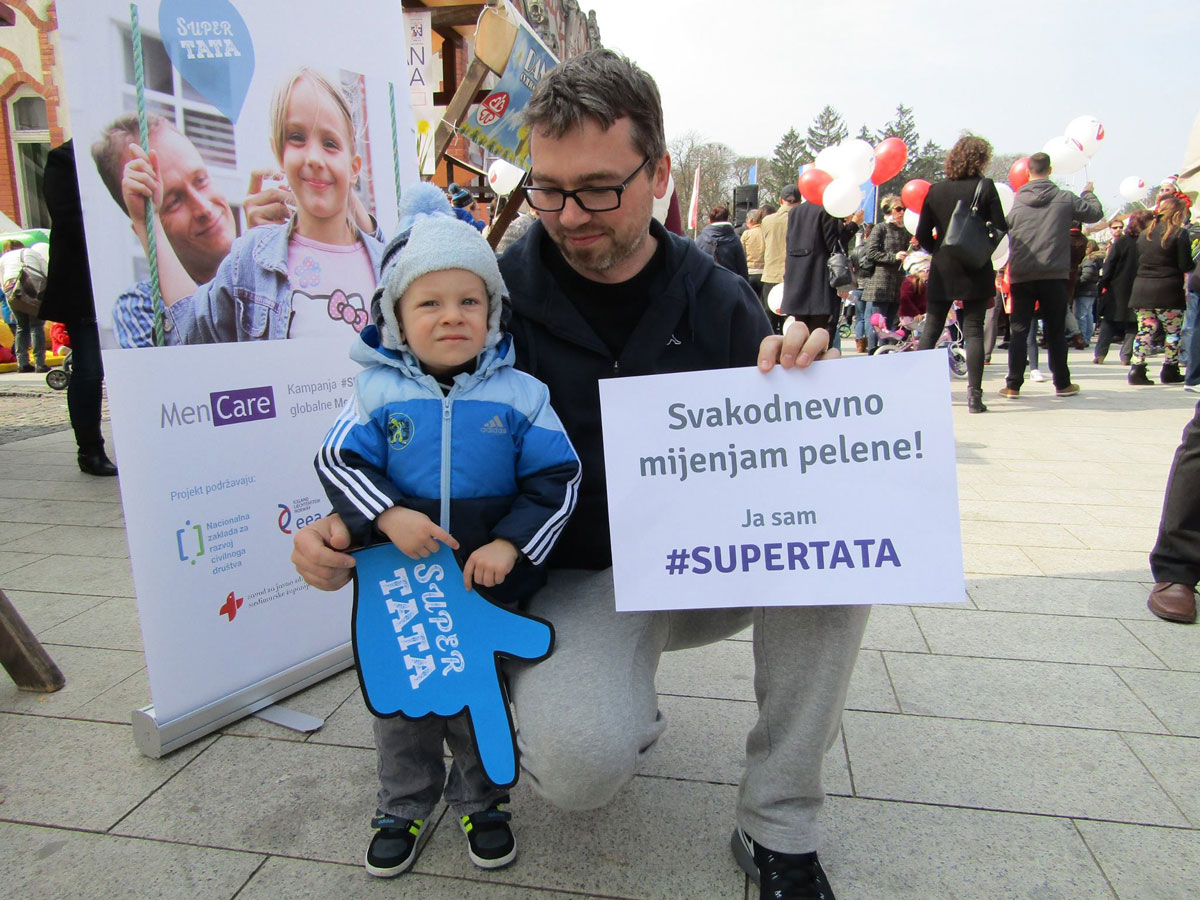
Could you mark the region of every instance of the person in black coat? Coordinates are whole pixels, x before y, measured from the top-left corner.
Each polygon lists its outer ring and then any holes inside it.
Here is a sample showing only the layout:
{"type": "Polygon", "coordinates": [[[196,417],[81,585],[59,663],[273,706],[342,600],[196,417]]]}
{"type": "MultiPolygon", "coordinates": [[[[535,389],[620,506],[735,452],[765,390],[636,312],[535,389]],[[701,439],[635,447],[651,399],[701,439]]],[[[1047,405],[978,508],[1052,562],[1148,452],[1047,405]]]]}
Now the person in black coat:
{"type": "Polygon", "coordinates": [[[791,207],[788,213],[782,315],[794,317],[810,329],[825,328],[835,342],[838,334],[835,324],[841,305],[837,290],[829,285],[828,259],[835,252],[845,252],[863,217],[861,210],[846,220],[839,220],[827,213],[822,206],[806,202],[791,207]]]}
{"type": "Polygon", "coordinates": [[[994,183],[982,176],[992,154],[992,147],[984,138],[965,134],[953,147],[947,157],[944,168],[947,180],[932,185],[921,209],[916,236],[918,243],[933,256],[927,291],[927,314],[920,342],[921,350],[933,348],[941,334],[952,303],[962,301],[962,326],[966,341],[968,373],[968,410],[972,413],[986,412],[982,399],[982,381],[984,362],[983,326],[989,301],[993,300],[995,292],[995,272],[990,260],[981,268],[969,271],[940,248],[955,208],[960,200],[970,206],[981,183],[979,213],[983,219],[1006,231],[1007,224],[994,183]]]}
{"type": "Polygon", "coordinates": [[[1160,324],[1165,332],[1165,359],[1161,372],[1162,384],[1181,383],[1184,379],[1179,370],[1179,344],[1186,303],[1185,276],[1195,268],[1187,225],[1190,204],[1182,194],[1160,194],[1153,221],[1137,239],[1138,263],[1129,302],[1137,317],[1138,327],[1132,352],[1129,384],[1152,384],[1146,374],[1147,357],[1154,332],[1160,324]]]}
{"type": "Polygon", "coordinates": [[[1137,238],[1153,216],[1149,211],[1142,210],[1132,213],[1125,222],[1109,224],[1115,236],[1103,265],[1099,285],[1098,314],[1101,320],[1100,332],[1096,345],[1093,362],[1103,364],[1114,337],[1122,341],[1120,358],[1123,365],[1129,365],[1136,327],[1129,327],[1135,323],[1129,301],[1137,268],[1137,238]]]}
{"type": "Polygon", "coordinates": [[[82,472],[99,476],[116,476],[117,468],[107,457],[101,429],[101,412],[103,369],[72,140],[50,150],[45,167],[43,188],[46,204],[52,220],[47,284],[41,311],[43,318],[64,323],[70,336],[72,351],[72,372],[68,387],[68,413],[78,446],[77,461],[82,472]]]}
{"type": "Polygon", "coordinates": [[[697,246],[705,253],[713,258],[718,264],[740,276],[749,283],[749,273],[745,251],[740,239],[729,220],[730,214],[727,206],[719,205],[712,208],[709,215],[710,222],[696,239],[697,246]]]}

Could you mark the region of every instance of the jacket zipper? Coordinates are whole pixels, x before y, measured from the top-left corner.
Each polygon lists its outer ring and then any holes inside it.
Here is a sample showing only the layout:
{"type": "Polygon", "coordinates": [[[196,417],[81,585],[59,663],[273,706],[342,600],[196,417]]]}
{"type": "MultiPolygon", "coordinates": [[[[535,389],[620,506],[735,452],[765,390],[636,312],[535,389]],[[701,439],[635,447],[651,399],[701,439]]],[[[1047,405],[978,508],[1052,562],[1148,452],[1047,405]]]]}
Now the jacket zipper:
{"type": "Polygon", "coordinates": [[[443,399],[442,444],[440,476],[440,528],[450,533],[451,441],[451,408],[453,401],[448,394],[443,399]]]}

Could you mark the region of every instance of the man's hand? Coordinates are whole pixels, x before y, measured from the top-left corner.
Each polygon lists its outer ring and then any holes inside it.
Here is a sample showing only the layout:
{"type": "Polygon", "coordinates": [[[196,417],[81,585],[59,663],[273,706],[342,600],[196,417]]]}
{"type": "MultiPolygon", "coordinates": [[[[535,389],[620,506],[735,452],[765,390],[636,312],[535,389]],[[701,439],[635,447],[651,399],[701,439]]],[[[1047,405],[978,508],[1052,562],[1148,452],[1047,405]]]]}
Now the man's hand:
{"type": "Polygon", "coordinates": [[[1090,181],[1084,185],[1081,192],[1094,192],[1094,183],[1090,181]]]}
{"type": "Polygon", "coordinates": [[[764,338],[760,346],[758,366],[762,372],[769,372],[778,363],[786,369],[805,368],[815,360],[839,358],[841,353],[835,349],[829,349],[830,334],[825,328],[819,328],[810,333],[806,325],[801,322],[794,322],[783,336],[771,335],[764,338]]]}
{"type": "Polygon", "coordinates": [[[122,197],[131,220],[138,234],[142,235],[145,231],[145,204],[147,200],[152,200],[157,211],[162,205],[162,184],[157,172],[158,164],[157,152],[152,150],[149,155],[137,143],[130,143],[128,147],[131,157],[124,167],[121,185],[122,197]]]}
{"type": "Polygon", "coordinates": [[[501,583],[513,568],[519,556],[517,548],[509,541],[498,538],[474,551],[468,558],[463,568],[464,587],[470,591],[475,583],[485,587],[493,587],[501,583]]]}
{"type": "Polygon", "coordinates": [[[389,509],[377,518],[376,527],[400,550],[412,559],[426,558],[440,549],[439,542],[458,550],[459,544],[455,539],[423,513],[403,507],[397,506],[389,509]]]}
{"type": "Polygon", "coordinates": [[[308,584],[321,590],[331,591],[339,589],[349,581],[355,564],[354,557],[343,551],[350,547],[350,535],[337,513],[320,519],[298,531],[293,540],[293,551],[291,559],[298,573],[308,584]]]}
{"type": "Polygon", "coordinates": [[[257,169],[252,171],[247,196],[243,201],[242,207],[249,228],[264,224],[283,224],[290,218],[294,200],[293,192],[284,180],[283,172],[273,169],[257,169]],[[263,190],[262,186],[264,179],[271,179],[279,182],[277,186],[263,190]]]}
{"type": "Polygon", "coordinates": [[[865,210],[860,209],[846,219],[846,221],[860,226],[864,221],[865,217],[865,210]]]}

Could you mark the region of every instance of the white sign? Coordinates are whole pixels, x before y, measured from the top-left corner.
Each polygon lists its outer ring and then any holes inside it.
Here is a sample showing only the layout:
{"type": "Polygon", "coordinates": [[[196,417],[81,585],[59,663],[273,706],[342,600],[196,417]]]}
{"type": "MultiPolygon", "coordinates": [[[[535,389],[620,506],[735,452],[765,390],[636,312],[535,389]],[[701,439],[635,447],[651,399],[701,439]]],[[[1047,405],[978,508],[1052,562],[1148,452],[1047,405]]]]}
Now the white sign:
{"type": "MultiPolygon", "coordinates": [[[[145,752],[161,753],[305,685],[350,658],[350,591],[328,594],[307,588],[290,564],[292,533],[330,509],[311,462],[358,369],[347,354],[368,316],[370,292],[327,291],[318,285],[318,263],[297,265],[285,285],[294,304],[308,304],[289,324],[291,340],[258,327],[257,311],[276,308],[267,268],[240,271],[232,288],[238,342],[155,348],[145,325],[147,257],[123,209],[107,189],[100,170],[123,173],[125,160],[108,152],[94,162],[90,148],[139,104],[129,0],[57,0],[63,60],[93,281],[121,478],[121,487],[157,732],[163,740],[145,752]],[[305,319],[325,338],[294,338],[305,319]]],[[[285,5],[245,0],[138,0],[134,5],[142,47],[145,109],[163,119],[149,139],[168,186],[160,212],[167,239],[184,266],[224,255],[247,236],[247,194],[280,188],[283,164],[272,149],[271,98],[305,68],[316,69],[341,92],[350,112],[346,149],[363,160],[353,179],[355,193],[388,238],[396,230],[398,189],[418,179],[415,141],[392,139],[413,133],[405,58],[395,50],[405,31],[400,5],[392,0],[355,0],[338,8],[336,28],[319,26],[331,17],[328,3],[302,0],[285,5]]],[[[298,189],[277,205],[304,205],[298,189]]]]}
{"type": "Polygon", "coordinates": [[[942,351],[820,363],[805,371],[735,369],[603,380],[600,385],[617,610],[695,609],[750,606],[959,602],[965,596],[947,360],[942,351]]]}

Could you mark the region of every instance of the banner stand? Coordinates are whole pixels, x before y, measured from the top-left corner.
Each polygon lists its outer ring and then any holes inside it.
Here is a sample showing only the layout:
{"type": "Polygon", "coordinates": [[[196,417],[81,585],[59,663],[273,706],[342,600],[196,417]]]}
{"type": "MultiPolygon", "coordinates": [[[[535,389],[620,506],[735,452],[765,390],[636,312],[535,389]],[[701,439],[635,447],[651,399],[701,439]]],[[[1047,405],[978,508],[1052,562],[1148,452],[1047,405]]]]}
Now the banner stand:
{"type": "Polygon", "coordinates": [[[169,722],[158,722],[153,704],[134,710],[131,715],[135,744],[143,755],[156,759],[203,737],[233,722],[264,709],[292,694],[349,668],[354,664],[352,645],[348,642],[339,647],[292,667],[169,722]]]}

